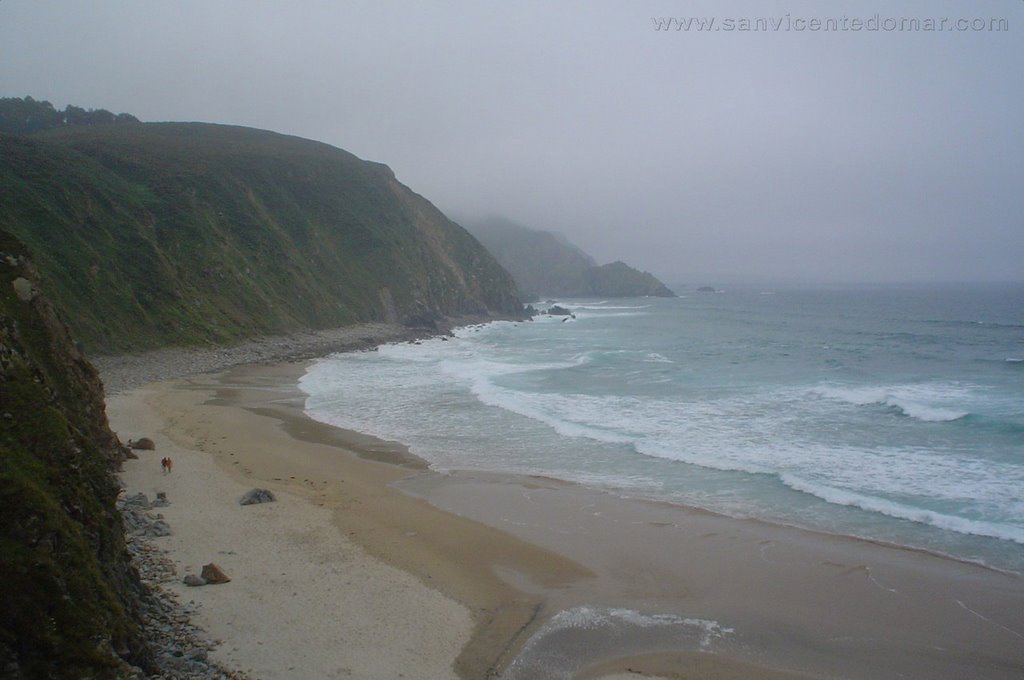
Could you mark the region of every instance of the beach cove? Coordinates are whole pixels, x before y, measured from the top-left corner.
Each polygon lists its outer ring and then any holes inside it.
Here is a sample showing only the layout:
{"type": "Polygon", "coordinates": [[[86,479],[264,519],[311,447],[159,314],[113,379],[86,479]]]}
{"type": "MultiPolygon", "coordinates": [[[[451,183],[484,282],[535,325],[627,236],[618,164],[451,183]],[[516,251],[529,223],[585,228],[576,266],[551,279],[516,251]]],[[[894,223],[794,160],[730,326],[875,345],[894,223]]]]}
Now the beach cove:
{"type": "Polygon", "coordinates": [[[319,423],[303,414],[304,395],[295,384],[307,369],[303,362],[248,366],[137,387],[108,399],[108,415],[122,440],[151,435],[158,449],[124,465],[126,492],[166,493],[171,505],[161,510],[175,533],[162,542],[182,576],[213,560],[233,578],[232,583],[195,589],[168,583],[184,600],[198,603],[197,623],[222,642],[210,656],[256,677],[589,678],[637,677],[700,678],[1014,678],[1024,670],[1024,590],[1020,577],[922,552],[718,515],[675,505],[630,499],[554,479],[474,472],[435,473],[399,445],[319,423]],[[237,499],[252,487],[269,488],[279,502],[241,508],[237,499]],[[158,460],[167,454],[175,460],[174,473],[162,475],[158,460]]]}

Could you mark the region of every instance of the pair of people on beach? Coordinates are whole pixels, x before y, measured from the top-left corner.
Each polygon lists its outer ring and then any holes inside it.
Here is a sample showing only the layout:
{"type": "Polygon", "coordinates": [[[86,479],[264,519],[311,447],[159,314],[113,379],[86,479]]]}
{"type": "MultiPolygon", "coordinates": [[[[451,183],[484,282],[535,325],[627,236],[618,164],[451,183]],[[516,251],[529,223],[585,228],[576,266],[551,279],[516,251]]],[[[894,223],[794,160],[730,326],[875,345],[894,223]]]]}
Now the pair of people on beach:
{"type": "Polygon", "coordinates": [[[169,457],[164,457],[161,461],[162,470],[166,474],[172,472],[173,462],[169,457]]]}

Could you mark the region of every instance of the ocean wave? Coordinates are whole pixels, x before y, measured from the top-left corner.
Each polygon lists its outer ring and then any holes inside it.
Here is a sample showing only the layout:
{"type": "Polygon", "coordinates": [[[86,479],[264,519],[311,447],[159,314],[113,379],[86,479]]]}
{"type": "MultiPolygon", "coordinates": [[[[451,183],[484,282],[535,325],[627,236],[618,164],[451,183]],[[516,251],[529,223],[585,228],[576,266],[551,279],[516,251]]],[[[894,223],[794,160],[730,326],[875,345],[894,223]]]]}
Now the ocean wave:
{"type": "Polygon", "coordinates": [[[656,352],[651,352],[646,355],[645,361],[651,363],[663,363],[674,364],[674,361],[656,352]]]}
{"type": "Polygon", "coordinates": [[[579,318],[604,319],[630,317],[648,316],[648,313],[640,311],[609,311],[611,312],[591,315],[582,312],[578,313],[579,318]]]}
{"type": "Polygon", "coordinates": [[[612,429],[606,429],[579,422],[571,416],[570,410],[577,409],[583,404],[595,401],[596,398],[582,395],[575,395],[570,399],[572,407],[562,400],[561,409],[557,403],[537,403],[543,399],[539,396],[531,400],[526,394],[494,385],[486,376],[479,376],[472,381],[471,391],[485,405],[501,408],[524,417],[544,423],[561,436],[584,438],[604,443],[617,444],[632,444],[635,437],[612,429]]]}
{"type": "Polygon", "coordinates": [[[928,525],[962,534],[973,535],[1010,541],[1024,545],[1024,528],[999,523],[974,520],[907,505],[885,499],[849,491],[810,481],[795,475],[783,473],[778,477],[785,485],[795,490],[812,495],[834,505],[849,506],[920,524],[928,525]]]}
{"type": "Polygon", "coordinates": [[[661,459],[684,463],[712,470],[717,470],[723,472],[738,472],[757,475],[774,475],[775,471],[770,467],[747,460],[743,460],[733,457],[716,455],[710,452],[704,453],[695,453],[692,449],[686,452],[677,447],[671,447],[647,441],[631,442],[634,448],[639,454],[661,459]]]}
{"type": "Polygon", "coordinates": [[[893,399],[888,399],[886,404],[895,408],[907,416],[925,422],[949,422],[962,419],[970,415],[968,411],[962,411],[933,407],[921,404],[917,404],[912,402],[902,403],[893,399]]]}
{"type": "Polygon", "coordinates": [[[579,365],[589,364],[604,359],[611,361],[619,361],[623,358],[628,362],[675,364],[676,362],[657,352],[650,352],[642,350],[616,349],[617,350],[602,349],[598,350],[588,350],[574,356],[572,360],[579,365]]]}
{"type": "MultiPolygon", "coordinates": [[[[933,325],[941,325],[953,327],[960,327],[975,328],[979,326],[990,328],[1000,329],[1015,330],[1024,328],[1024,324],[993,322],[976,320],[974,321],[962,319],[923,319],[922,323],[933,325]]],[[[904,321],[901,319],[893,319],[893,321],[904,321]]]]}
{"type": "Polygon", "coordinates": [[[968,391],[952,385],[933,384],[929,385],[868,386],[858,387],[827,385],[815,387],[809,391],[820,397],[843,402],[858,406],[881,405],[894,409],[903,415],[925,422],[949,422],[962,419],[971,414],[968,410],[950,408],[945,402],[955,400],[960,401],[968,398],[968,391]]]}
{"type": "Polygon", "coordinates": [[[581,309],[586,310],[595,310],[599,311],[610,310],[631,310],[646,309],[651,307],[651,305],[627,306],[602,305],[582,304],[578,304],[566,303],[566,306],[573,310],[577,310],[581,309]]]}

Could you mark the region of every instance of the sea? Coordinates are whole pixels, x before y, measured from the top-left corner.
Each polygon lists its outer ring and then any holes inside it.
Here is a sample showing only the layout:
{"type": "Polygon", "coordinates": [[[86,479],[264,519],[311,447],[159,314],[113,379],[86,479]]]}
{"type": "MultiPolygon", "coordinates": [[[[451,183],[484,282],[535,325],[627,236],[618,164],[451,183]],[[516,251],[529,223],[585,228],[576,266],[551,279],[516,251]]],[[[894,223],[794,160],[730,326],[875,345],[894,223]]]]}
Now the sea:
{"type": "Polygon", "coordinates": [[[924,550],[1010,572],[1024,573],[1024,284],[867,285],[863,286],[728,286],[710,293],[683,288],[677,298],[577,299],[547,301],[569,309],[573,316],[541,316],[530,322],[499,322],[457,329],[452,337],[381,346],[377,350],[333,355],[316,361],[301,380],[308,415],[320,421],[401,442],[439,471],[480,470],[547,476],[604,489],[611,493],[701,508],[719,513],[924,550]]]}

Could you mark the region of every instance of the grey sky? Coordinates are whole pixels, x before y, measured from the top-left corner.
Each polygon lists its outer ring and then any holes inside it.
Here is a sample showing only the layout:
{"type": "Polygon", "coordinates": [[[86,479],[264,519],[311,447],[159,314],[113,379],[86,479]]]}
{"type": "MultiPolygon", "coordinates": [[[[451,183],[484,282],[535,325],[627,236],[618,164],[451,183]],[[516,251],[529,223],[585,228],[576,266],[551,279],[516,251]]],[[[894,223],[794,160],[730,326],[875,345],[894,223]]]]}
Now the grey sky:
{"type": "Polygon", "coordinates": [[[133,113],[144,120],[198,120],[249,125],[321,140],[391,166],[402,181],[452,215],[501,215],[530,226],[560,231],[602,262],[620,258],[672,281],[699,283],[698,277],[863,280],[929,280],[1024,279],[1024,8],[1022,0],[851,2],[711,2],[449,3],[88,0],[0,0],[0,93],[133,113]],[[854,19],[870,21],[877,19],[1005,19],[1008,30],[852,31],[854,19]],[[718,31],[656,30],[652,17],[714,17],[718,31]],[[759,18],[783,22],[776,31],[722,31],[759,18]],[[800,20],[820,19],[820,30],[793,30],[800,20]],[[822,30],[829,18],[848,30],[822,30]]]}

